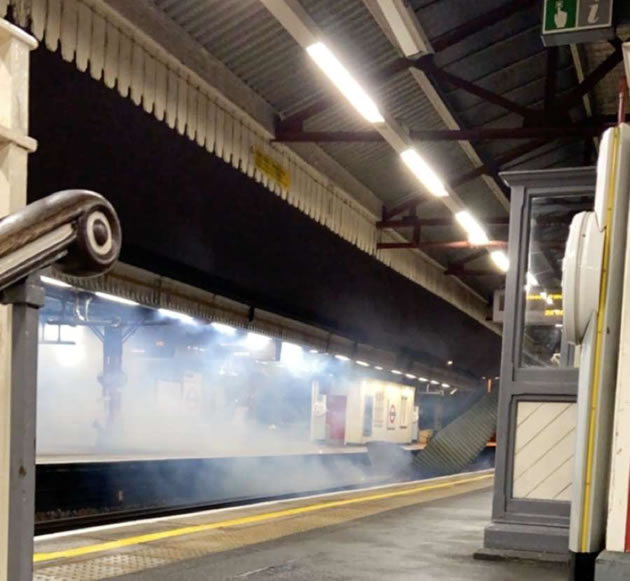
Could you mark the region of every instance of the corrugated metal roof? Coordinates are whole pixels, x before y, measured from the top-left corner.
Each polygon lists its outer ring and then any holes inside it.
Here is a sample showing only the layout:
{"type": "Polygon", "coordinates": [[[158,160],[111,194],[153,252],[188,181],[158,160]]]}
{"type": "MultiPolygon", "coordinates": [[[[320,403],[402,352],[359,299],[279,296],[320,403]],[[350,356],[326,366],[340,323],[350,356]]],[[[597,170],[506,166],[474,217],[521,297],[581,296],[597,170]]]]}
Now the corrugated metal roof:
{"type": "MultiPolygon", "coordinates": [[[[152,0],[155,5],[269,103],[282,119],[335,92],[300,47],[258,0],[152,0]]],[[[435,54],[435,63],[451,73],[531,109],[542,109],[544,105],[547,54],[540,37],[541,6],[537,2],[435,54]]],[[[348,65],[361,76],[378,70],[401,57],[362,0],[301,0],[302,5],[348,65]]],[[[417,183],[386,143],[324,143],[321,148],[364,183],[388,206],[418,191],[417,183]]],[[[409,72],[403,71],[379,87],[369,87],[383,109],[409,129],[446,129],[445,124],[409,72]]],[[[468,0],[410,0],[410,4],[429,39],[433,40],[482,14],[505,4],[506,0],[485,0],[481,3],[468,0]]],[[[524,122],[520,116],[445,83],[433,80],[444,101],[463,127],[518,127],[524,122]]],[[[506,165],[504,169],[566,167],[583,165],[585,144],[578,139],[551,142],[506,165]]],[[[472,169],[472,163],[457,142],[426,142],[417,147],[448,181],[472,169]]],[[[369,128],[350,106],[338,97],[333,106],[307,120],[305,131],[365,130],[369,128]]],[[[478,178],[457,188],[457,193],[478,216],[499,216],[504,212],[494,194],[482,179],[478,178]]],[[[556,82],[558,96],[563,96],[577,86],[578,80],[569,47],[560,47],[558,55],[556,82]]],[[[595,112],[599,114],[615,113],[618,75],[615,70],[595,91],[595,112]]],[[[523,141],[483,141],[473,144],[484,161],[492,161],[523,141]]],[[[587,46],[585,68],[588,75],[612,50],[607,42],[587,46]]],[[[428,239],[460,239],[461,233],[454,228],[427,230],[428,239]]],[[[422,216],[446,216],[444,208],[438,203],[422,207],[422,216]]],[[[574,122],[584,119],[586,113],[580,103],[571,111],[574,122]]],[[[441,251],[430,253],[444,263],[458,253],[441,251]]],[[[495,281],[478,280],[477,288],[489,290],[495,281]]]]}
{"type": "MultiPolygon", "coordinates": [[[[445,49],[436,55],[436,63],[449,72],[523,106],[540,110],[544,107],[547,59],[547,52],[541,40],[541,8],[535,2],[530,8],[516,12],[511,16],[468,37],[455,45],[445,49]]],[[[520,127],[524,121],[520,116],[471,94],[438,81],[444,98],[465,127],[520,127]]],[[[452,0],[448,2],[413,2],[417,17],[432,40],[479,15],[477,5],[464,0],[452,0]]],[[[570,143],[554,150],[557,154],[531,158],[522,168],[542,169],[546,167],[583,165],[583,146],[575,147],[570,143]]],[[[556,96],[561,97],[577,86],[578,82],[569,47],[559,47],[556,80],[556,96]]],[[[495,159],[519,144],[515,140],[485,141],[476,147],[486,159],[495,159]]],[[[484,1],[484,12],[505,4],[499,0],[484,1]]],[[[580,106],[572,111],[574,121],[584,120],[585,113],[580,106]]],[[[512,163],[511,167],[520,167],[519,163],[512,163]]]]}
{"type": "Polygon", "coordinates": [[[156,6],[162,10],[214,56],[270,103],[275,110],[283,116],[300,110],[326,93],[327,85],[321,82],[315,73],[315,69],[307,55],[298,48],[294,40],[258,0],[155,0],[156,6]],[[290,75],[291,82],[286,81],[290,75]]]}

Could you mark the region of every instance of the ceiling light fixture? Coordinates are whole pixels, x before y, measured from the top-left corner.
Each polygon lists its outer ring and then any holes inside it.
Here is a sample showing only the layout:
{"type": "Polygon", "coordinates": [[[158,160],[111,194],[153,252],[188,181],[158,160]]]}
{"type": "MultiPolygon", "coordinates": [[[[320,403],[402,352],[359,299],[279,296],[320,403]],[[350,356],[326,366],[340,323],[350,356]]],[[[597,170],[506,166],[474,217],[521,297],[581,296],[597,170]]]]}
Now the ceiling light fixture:
{"type": "Polygon", "coordinates": [[[409,148],[400,154],[402,160],[417,178],[431,194],[437,197],[445,197],[449,195],[442,180],[438,176],[422,157],[413,148],[409,148]]]}
{"type": "Polygon", "coordinates": [[[370,367],[369,363],[360,360],[356,360],[355,363],[360,366],[365,367],[370,367]]]}
{"type": "Polygon", "coordinates": [[[131,306],[137,306],[140,304],[137,302],[132,300],[102,292],[95,292],[95,295],[101,299],[126,305],[131,306]]]}
{"type": "Polygon", "coordinates": [[[217,322],[212,322],[210,326],[220,333],[227,335],[233,335],[236,333],[236,329],[229,325],[217,322]]]}
{"type": "Polygon", "coordinates": [[[349,359],[349,357],[340,354],[336,354],[335,357],[337,359],[341,361],[348,361],[349,359]]]}
{"type": "Polygon", "coordinates": [[[41,282],[48,285],[57,287],[62,288],[69,288],[72,286],[71,285],[62,281],[47,276],[42,275],[40,278],[41,282]]]}
{"type": "Polygon", "coordinates": [[[262,350],[271,342],[271,338],[267,336],[257,333],[251,331],[247,333],[245,340],[245,344],[249,349],[256,350],[262,350]]]}
{"type": "Polygon", "coordinates": [[[484,245],[489,242],[489,238],[481,225],[473,215],[465,209],[456,213],[455,217],[457,221],[467,233],[470,244],[475,245],[484,245]]]}
{"type": "Polygon", "coordinates": [[[161,308],[157,311],[162,315],[169,318],[175,319],[188,324],[194,323],[194,319],[190,316],[183,313],[161,308]]]}
{"type": "Polygon", "coordinates": [[[505,273],[509,270],[510,263],[508,258],[504,251],[497,250],[499,251],[494,251],[490,253],[491,258],[495,264],[501,271],[505,273]]]}
{"type": "Polygon", "coordinates": [[[535,275],[534,276],[531,272],[527,272],[526,274],[527,284],[529,287],[538,287],[539,283],[535,275]]]}
{"type": "Polygon", "coordinates": [[[391,370],[391,373],[397,375],[402,375],[402,372],[398,370],[394,369],[395,370],[391,370]]]}
{"type": "Polygon", "coordinates": [[[307,47],[306,50],[309,55],[323,72],[361,115],[368,121],[372,123],[383,123],[384,119],[375,103],[350,73],[323,42],[317,42],[307,47]]]}

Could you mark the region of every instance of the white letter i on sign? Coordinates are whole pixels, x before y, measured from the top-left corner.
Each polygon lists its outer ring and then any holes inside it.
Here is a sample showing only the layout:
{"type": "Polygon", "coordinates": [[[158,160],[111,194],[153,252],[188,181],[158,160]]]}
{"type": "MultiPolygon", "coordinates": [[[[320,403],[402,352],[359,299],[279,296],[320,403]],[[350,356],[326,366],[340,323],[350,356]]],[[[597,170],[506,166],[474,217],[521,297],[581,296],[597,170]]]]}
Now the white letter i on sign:
{"type": "Polygon", "coordinates": [[[599,3],[595,3],[590,5],[590,9],[588,17],[588,23],[592,24],[596,24],[599,20],[599,3]]]}

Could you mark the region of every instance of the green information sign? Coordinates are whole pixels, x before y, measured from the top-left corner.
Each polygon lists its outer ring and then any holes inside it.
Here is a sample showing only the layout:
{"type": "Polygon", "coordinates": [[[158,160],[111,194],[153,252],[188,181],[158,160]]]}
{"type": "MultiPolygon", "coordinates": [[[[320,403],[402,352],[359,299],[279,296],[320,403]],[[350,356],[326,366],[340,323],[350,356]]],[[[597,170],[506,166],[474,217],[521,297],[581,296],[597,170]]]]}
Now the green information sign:
{"type": "Polygon", "coordinates": [[[545,0],[544,4],[543,25],[543,36],[546,44],[567,44],[577,42],[587,42],[606,38],[606,34],[612,30],[613,18],[613,0],[545,0]]]}
{"type": "Polygon", "coordinates": [[[575,29],[577,24],[577,17],[579,0],[547,0],[545,3],[544,28],[544,33],[548,33],[560,31],[565,31],[575,29]]]}

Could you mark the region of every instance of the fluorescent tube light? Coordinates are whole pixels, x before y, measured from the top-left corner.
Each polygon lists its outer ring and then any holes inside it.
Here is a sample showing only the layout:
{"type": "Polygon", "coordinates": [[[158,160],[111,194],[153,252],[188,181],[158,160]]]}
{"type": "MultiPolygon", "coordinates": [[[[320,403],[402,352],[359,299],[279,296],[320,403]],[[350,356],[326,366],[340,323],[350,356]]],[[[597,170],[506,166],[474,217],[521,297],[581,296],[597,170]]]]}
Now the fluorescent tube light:
{"type": "Polygon", "coordinates": [[[368,121],[372,123],[383,123],[384,119],[375,103],[332,52],[323,42],[317,42],[305,48],[308,54],[323,72],[361,115],[368,121]]]}
{"type": "Polygon", "coordinates": [[[185,323],[194,323],[194,319],[190,316],[179,312],[161,308],[157,310],[163,316],[181,321],[185,323]]]}
{"type": "Polygon", "coordinates": [[[62,281],[46,276],[41,275],[40,278],[41,282],[48,285],[57,287],[62,288],[69,288],[72,286],[71,285],[62,281]]]}
{"type": "Polygon", "coordinates": [[[102,292],[95,292],[95,295],[100,298],[109,301],[119,303],[124,305],[133,306],[137,306],[140,304],[137,302],[132,300],[102,292]]]}
{"type": "Polygon", "coordinates": [[[506,272],[509,270],[509,260],[506,254],[502,251],[494,251],[489,254],[495,264],[501,271],[506,272]]]}
{"type": "Polygon", "coordinates": [[[444,197],[448,196],[444,183],[427,163],[413,148],[409,148],[400,154],[403,161],[417,178],[431,194],[437,197],[444,197]]]}
{"type": "Polygon", "coordinates": [[[455,213],[455,217],[457,221],[467,233],[469,242],[474,245],[483,245],[489,243],[489,238],[481,225],[471,213],[466,210],[455,213]]]}

